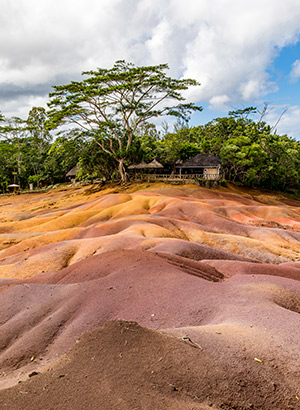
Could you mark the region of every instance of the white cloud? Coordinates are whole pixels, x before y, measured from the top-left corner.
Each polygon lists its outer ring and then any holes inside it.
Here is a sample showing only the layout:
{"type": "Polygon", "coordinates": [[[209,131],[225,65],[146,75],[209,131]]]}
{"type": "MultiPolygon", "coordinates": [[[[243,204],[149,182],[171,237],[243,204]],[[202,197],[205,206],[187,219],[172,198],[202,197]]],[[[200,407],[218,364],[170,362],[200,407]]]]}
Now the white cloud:
{"type": "Polygon", "coordinates": [[[292,68],[290,73],[290,77],[292,81],[297,81],[300,77],[300,60],[297,60],[293,63],[292,68]]]}
{"type": "MultiPolygon", "coordinates": [[[[267,70],[281,48],[297,41],[300,30],[300,9],[298,0],[252,0],[251,5],[246,1],[234,0],[203,0],[92,0],[79,1],[69,0],[56,1],[51,0],[1,0],[0,9],[0,111],[10,113],[14,105],[18,113],[28,111],[32,102],[39,98],[45,99],[53,84],[66,82],[80,78],[81,71],[102,67],[110,67],[116,59],[124,59],[143,65],[168,62],[170,66],[170,75],[178,77],[183,76],[197,79],[202,85],[186,94],[194,101],[206,101],[213,107],[223,107],[228,104],[236,105],[245,103],[273,91],[276,87],[270,80],[267,70]]],[[[300,69],[295,65],[292,72],[295,77],[300,69]]]]}
{"type": "Polygon", "coordinates": [[[231,98],[226,95],[219,95],[213,97],[209,100],[209,104],[210,104],[209,108],[213,110],[228,110],[229,107],[228,104],[231,98]]]}
{"type": "Polygon", "coordinates": [[[264,120],[273,128],[273,132],[277,131],[277,134],[282,135],[287,135],[296,139],[300,140],[300,106],[287,106],[280,105],[271,107],[270,111],[266,116],[264,120]]]}

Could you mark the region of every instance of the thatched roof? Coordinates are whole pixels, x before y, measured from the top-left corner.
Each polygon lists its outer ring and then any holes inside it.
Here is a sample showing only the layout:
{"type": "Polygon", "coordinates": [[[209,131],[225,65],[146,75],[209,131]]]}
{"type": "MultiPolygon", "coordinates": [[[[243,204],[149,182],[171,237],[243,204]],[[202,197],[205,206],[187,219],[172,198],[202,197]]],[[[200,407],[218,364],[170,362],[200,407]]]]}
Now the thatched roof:
{"type": "Polygon", "coordinates": [[[218,157],[214,155],[210,154],[197,154],[197,155],[185,161],[180,164],[176,165],[176,167],[183,168],[198,168],[196,167],[202,168],[204,167],[209,168],[213,168],[220,167],[221,165],[221,159],[218,157]]]}
{"type": "Polygon", "coordinates": [[[73,167],[66,175],[66,177],[69,177],[76,176],[77,172],[78,172],[78,168],[77,165],[73,167]]]}
{"type": "Polygon", "coordinates": [[[153,168],[157,169],[160,168],[164,168],[164,166],[155,159],[153,161],[148,164],[147,163],[147,168],[152,168],[153,170],[153,168]]]}
{"type": "Polygon", "coordinates": [[[147,168],[147,164],[143,161],[139,164],[134,164],[129,166],[128,169],[140,169],[147,168]]]}
{"type": "Polygon", "coordinates": [[[128,169],[154,169],[163,168],[163,165],[158,162],[158,161],[154,159],[152,162],[148,163],[148,164],[143,161],[139,164],[134,165],[134,164],[129,166],[128,169]]]}

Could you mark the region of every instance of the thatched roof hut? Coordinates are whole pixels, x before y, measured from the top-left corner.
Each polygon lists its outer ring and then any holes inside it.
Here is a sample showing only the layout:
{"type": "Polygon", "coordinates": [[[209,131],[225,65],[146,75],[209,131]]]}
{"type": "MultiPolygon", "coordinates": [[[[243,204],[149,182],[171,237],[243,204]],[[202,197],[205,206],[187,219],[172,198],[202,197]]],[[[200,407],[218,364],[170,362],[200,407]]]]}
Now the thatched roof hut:
{"type": "Polygon", "coordinates": [[[147,164],[143,161],[141,163],[137,164],[133,164],[128,167],[128,169],[142,169],[147,168],[147,164]]]}
{"type": "Polygon", "coordinates": [[[194,168],[192,169],[199,168],[220,168],[221,166],[221,159],[218,157],[212,154],[197,154],[197,155],[185,161],[184,161],[180,164],[176,164],[176,168],[194,168]]]}
{"type": "Polygon", "coordinates": [[[157,169],[164,168],[162,164],[161,164],[155,159],[149,163],[148,164],[143,161],[139,164],[135,164],[128,166],[128,169],[157,169]]]}
{"type": "Polygon", "coordinates": [[[147,163],[147,168],[156,169],[161,169],[165,167],[155,159],[153,161],[148,164],[147,163]]]}
{"type": "Polygon", "coordinates": [[[78,171],[78,169],[77,165],[73,167],[66,175],[66,177],[75,177],[78,171]]]}

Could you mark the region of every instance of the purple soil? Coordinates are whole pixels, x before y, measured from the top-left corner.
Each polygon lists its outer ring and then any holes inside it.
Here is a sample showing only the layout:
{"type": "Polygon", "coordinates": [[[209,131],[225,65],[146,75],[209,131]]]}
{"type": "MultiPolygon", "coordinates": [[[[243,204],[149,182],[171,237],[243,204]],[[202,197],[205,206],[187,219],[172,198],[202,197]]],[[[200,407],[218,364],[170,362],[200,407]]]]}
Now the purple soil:
{"type": "MultiPolygon", "coordinates": [[[[149,252],[121,251],[107,253],[90,258],[87,264],[82,261],[60,272],[39,275],[26,281],[3,281],[6,288],[1,294],[0,305],[2,330],[0,338],[1,353],[0,358],[1,370],[6,371],[27,364],[32,356],[47,360],[69,349],[80,334],[113,319],[136,320],[142,325],[156,329],[189,327],[238,321],[239,325],[255,323],[258,327],[265,325],[265,313],[260,317],[260,307],[264,312],[267,304],[269,321],[268,325],[270,334],[274,336],[276,323],[289,334],[294,333],[294,339],[300,336],[296,331],[297,327],[298,315],[294,316],[296,308],[282,312],[285,298],[295,298],[294,305],[298,303],[300,283],[288,279],[269,276],[236,275],[230,280],[221,283],[222,275],[205,263],[168,255],[162,256],[149,252]],[[284,316],[289,317],[288,321],[281,322],[284,316]],[[270,289],[261,293],[258,288],[270,289]],[[252,292],[253,286],[257,288],[257,292],[252,292]],[[279,309],[282,314],[278,318],[279,309]]],[[[299,347],[291,343],[286,352],[299,347]]]]}
{"type": "Polygon", "coordinates": [[[0,398],[3,408],[26,410],[34,409],[38,410],[91,409],[116,409],[120,410],[135,409],[169,409],[194,410],[222,409],[226,410],[241,409],[297,409],[298,405],[293,382],[285,373],[278,369],[279,362],[274,363],[271,357],[265,357],[263,363],[255,362],[250,352],[237,350],[235,346],[226,346],[230,341],[224,336],[216,335],[208,341],[204,336],[202,346],[194,344],[187,339],[176,338],[143,328],[133,322],[114,321],[108,323],[103,327],[83,336],[69,354],[45,373],[32,372],[32,378],[14,388],[0,392],[0,398]]]}
{"type": "MultiPolygon", "coordinates": [[[[300,350],[299,346],[300,332],[300,262],[295,262],[300,234],[289,229],[251,226],[255,218],[267,218],[268,214],[290,221],[292,227],[299,221],[298,201],[285,202],[276,215],[275,206],[257,206],[258,202],[232,193],[188,188],[160,188],[160,195],[174,195],[174,200],[141,211],[143,216],[131,215],[101,222],[102,216],[94,216],[84,222],[72,240],[38,247],[3,259],[0,266],[23,263],[24,259],[48,254],[55,255],[55,250],[70,245],[79,250],[87,241],[105,239],[93,255],[73,263],[71,256],[62,270],[41,272],[26,279],[0,279],[0,380],[2,389],[20,380],[28,380],[0,393],[1,407],[11,409],[121,409],[239,409],[300,409],[300,350]],[[271,254],[271,250],[246,249],[243,255],[226,250],[226,241],[253,238],[262,246],[273,241],[283,252],[290,246],[294,259],[271,254]],[[200,243],[203,232],[218,240],[224,249],[200,243]],[[268,260],[287,261],[279,264],[262,263],[264,252],[268,260]],[[240,221],[252,214],[250,225],[240,221]],[[185,233],[196,240],[185,238],[185,233]],[[142,327],[130,321],[137,321],[142,327]]],[[[67,213],[123,203],[127,206],[136,195],[111,195],[64,209],[67,213]]],[[[151,198],[154,192],[142,192],[143,196],[151,198]]]]}
{"type": "Polygon", "coordinates": [[[233,275],[241,274],[252,275],[264,275],[279,276],[295,280],[300,280],[300,268],[299,264],[295,263],[283,264],[277,265],[258,263],[240,262],[225,260],[208,260],[207,263],[215,268],[225,276],[229,277],[233,275]]]}

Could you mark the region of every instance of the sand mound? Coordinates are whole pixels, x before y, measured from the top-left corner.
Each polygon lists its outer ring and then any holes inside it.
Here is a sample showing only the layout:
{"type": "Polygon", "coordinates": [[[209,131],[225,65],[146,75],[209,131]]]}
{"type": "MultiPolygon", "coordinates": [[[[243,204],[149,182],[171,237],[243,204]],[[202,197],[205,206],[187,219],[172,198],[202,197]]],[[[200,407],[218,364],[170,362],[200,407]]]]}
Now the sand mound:
{"type": "Polygon", "coordinates": [[[142,251],[117,251],[91,257],[88,261],[82,261],[58,272],[48,272],[42,273],[26,281],[0,281],[2,291],[0,295],[0,321],[2,328],[0,339],[1,352],[0,357],[0,368],[7,372],[17,366],[28,364],[28,356],[39,356],[52,358],[69,348],[75,340],[82,332],[103,324],[108,320],[120,317],[127,319],[131,317],[148,326],[157,328],[166,326],[199,323],[211,314],[210,310],[189,319],[191,311],[197,310],[193,305],[197,297],[194,289],[201,289],[203,282],[212,283],[224,277],[207,264],[169,255],[164,256],[142,251]],[[179,311],[175,304],[180,301],[186,305],[179,311]]]}
{"type": "Polygon", "coordinates": [[[226,260],[206,260],[205,262],[216,269],[225,276],[229,277],[233,275],[241,274],[252,275],[264,275],[279,276],[296,280],[300,280],[300,269],[299,264],[295,263],[293,264],[291,263],[287,265],[285,264],[276,265],[270,264],[265,264],[238,262],[226,260]]]}
{"type": "MultiPolygon", "coordinates": [[[[220,259],[223,251],[223,259],[238,259],[277,264],[299,260],[299,245],[300,233],[296,232],[294,227],[300,222],[299,210],[293,201],[293,206],[279,203],[277,207],[269,205],[228,192],[213,191],[194,187],[168,188],[158,185],[156,189],[124,193],[100,192],[84,198],[84,192],[60,191],[51,194],[51,202],[48,194],[36,197],[36,208],[25,196],[18,200],[14,198],[12,203],[5,203],[4,207],[15,221],[2,222],[0,228],[2,235],[0,239],[0,273],[2,277],[26,278],[46,270],[60,270],[69,265],[98,253],[121,249],[157,249],[164,251],[161,247],[166,246],[171,253],[182,246],[182,241],[190,242],[190,247],[186,244],[184,253],[191,255],[195,254],[195,246],[205,247],[208,255],[203,257],[211,259],[217,253],[216,259],[220,259]],[[268,216],[270,224],[276,217],[285,219],[285,225],[263,225],[268,216]],[[46,198],[51,204],[46,208],[46,198]],[[177,246],[173,240],[178,240],[177,246]]],[[[199,251],[196,260],[201,257],[199,251]]]]}
{"type": "Polygon", "coordinates": [[[289,379],[280,368],[281,362],[272,363],[272,356],[264,358],[263,363],[256,360],[247,352],[240,354],[238,360],[232,361],[232,355],[235,351],[235,345],[230,351],[226,345],[226,337],[216,338],[218,341],[203,347],[194,342],[191,338],[176,338],[143,328],[134,322],[117,321],[108,323],[103,327],[81,337],[78,343],[69,354],[56,363],[44,374],[32,373],[31,379],[13,388],[0,392],[0,397],[3,408],[17,409],[81,409],[85,408],[98,409],[135,409],[206,409],[210,408],[235,409],[289,409],[296,408],[295,386],[296,376],[289,373],[289,379]]]}
{"type": "Polygon", "coordinates": [[[300,366],[299,356],[300,270],[299,240],[300,202],[273,195],[235,188],[210,190],[190,185],[177,187],[158,184],[119,188],[111,188],[98,192],[89,188],[67,188],[33,196],[27,195],[0,199],[0,389],[32,377],[9,390],[3,390],[0,395],[2,407],[12,409],[118,408],[123,409],[275,409],[298,409],[300,366]],[[68,355],[57,361],[64,354],[68,355]]]}

